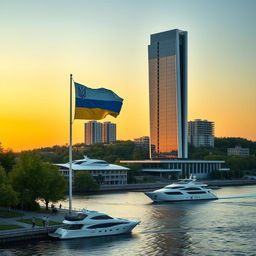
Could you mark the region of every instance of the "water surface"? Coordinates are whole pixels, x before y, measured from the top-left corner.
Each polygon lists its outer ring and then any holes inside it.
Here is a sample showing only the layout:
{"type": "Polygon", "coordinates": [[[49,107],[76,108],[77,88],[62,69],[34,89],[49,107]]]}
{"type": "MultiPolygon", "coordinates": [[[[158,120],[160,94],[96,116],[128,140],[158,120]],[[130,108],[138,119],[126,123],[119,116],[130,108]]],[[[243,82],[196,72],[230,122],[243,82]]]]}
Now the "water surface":
{"type": "MultiPolygon", "coordinates": [[[[130,235],[125,235],[108,237],[55,241],[47,240],[17,243],[9,245],[4,248],[0,249],[0,254],[5,256],[14,255],[22,256],[27,255],[59,255],[67,256],[93,255],[97,256],[108,255],[169,255],[186,256],[190,255],[205,256],[214,256],[218,255],[227,256],[234,256],[245,255],[249,256],[256,255],[256,244],[255,240],[256,228],[256,185],[250,186],[225,187],[214,191],[221,199],[212,201],[183,202],[154,204],[141,192],[134,192],[94,195],[95,196],[80,196],[74,198],[73,205],[76,208],[86,208],[103,212],[115,217],[126,218],[132,220],[140,220],[141,224],[136,227],[130,235]]],[[[68,206],[68,201],[62,204],[68,206]]]]}

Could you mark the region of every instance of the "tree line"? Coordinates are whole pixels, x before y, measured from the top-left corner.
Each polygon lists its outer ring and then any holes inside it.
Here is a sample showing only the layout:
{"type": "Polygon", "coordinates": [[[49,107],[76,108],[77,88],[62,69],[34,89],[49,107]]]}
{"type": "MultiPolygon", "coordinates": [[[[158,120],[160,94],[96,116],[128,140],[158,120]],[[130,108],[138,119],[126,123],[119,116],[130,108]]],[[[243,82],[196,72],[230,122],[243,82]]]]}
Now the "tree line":
{"type": "MultiPolygon", "coordinates": [[[[25,209],[34,209],[39,208],[38,200],[40,200],[45,204],[47,209],[50,202],[56,202],[60,200],[65,199],[68,188],[67,184],[68,180],[61,175],[54,163],[63,163],[68,162],[69,150],[68,146],[56,146],[26,151],[19,153],[14,153],[10,150],[4,150],[0,143],[0,206],[16,206],[25,209]]],[[[74,146],[73,155],[74,160],[83,158],[86,155],[91,158],[102,159],[110,163],[115,163],[120,164],[118,161],[128,159],[148,159],[148,150],[135,147],[134,143],[130,141],[118,142],[114,144],[106,145],[100,143],[89,146],[82,144],[78,144],[74,146]]],[[[77,172],[74,178],[74,191],[81,192],[88,192],[97,190],[102,181],[100,177],[93,178],[90,173],[84,172],[77,172]]],[[[131,170],[128,174],[128,181],[132,182],[137,171],[138,167],[131,165],[131,170]]]]}
{"type": "MultiPolygon", "coordinates": [[[[95,143],[97,144],[88,145],[81,143],[73,146],[73,159],[75,160],[83,158],[84,156],[88,156],[90,158],[99,159],[107,161],[108,163],[117,164],[122,160],[128,160],[135,159],[133,160],[148,159],[149,157],[149,150],[142,147],[136,147],[133,141],[118,141],[111,144],[95,143]]],[[[69,161],[68,155],[69,149],[68,145],[64,146],[56,146],[58,145],[52,147],[42,148],[34,150],[40,153],[43,160],[48,162],[57,163],[65,163],[69,161]]]]}
{"type": "Polygon", "coordinates": [[[229,171],[222,172],[216,171],[211,173],[211,178],[240,178],[247,174],[252,174],[256,175],[256,142],[251,141],[243,138],[237,138],[229,137],[225,138],[215,138],[215,147],[202,147],[196,148],[189,144],[189,159],[200,160],[225,160],[225,166],[231,170],[229,171]],[[249,156],[227,156],[227,149],[237,147],[235,146],[239,146],[243,148],[249,148],[250,154],[249,156]]]}
{"type": "Polygon", "coordinates": [[[42,160],[39,153],[34,151],[27,152],[23,152],[18,156],[11,151],[4,151],[0,145],[0,206],[12,207],[15,206],[25,209],[35,209],[39,208],[39,200],[43,201],[46,206],[46,209],[48,209],[49,202],[56,202],[65,198],[65,194],[67,187],[66,179],[60,174],[57,167],[52,164],[42,160]]]}
{"type": "MultiPolygon", "coordinates": [[[[49,202],[54,202],[66,198],[67,185],[67,181],[59,172],[54,163],[64,163],[68,162],[69,149],[68,146],[56,146],[32,150],[20,153],[14,153],[10,150],[4,150],[0,142],[0,205],[5,206],[18,206],[24,209],[30,209],[38,207],[38,200],[42,200],[48,208],[49,202]]],[[[256,142],[251,141],[241,138],[215,138],[215,148],[205,147],[196,148],[189,144],[189,159],[212,160],[225,160],[225,167],[230,168],[229,172],[211,172],[211,178],[240,178],[245,174],[256,173],[256,142]],[[250,156],[246,157],[232,156],[227,156],[227,148],[236,146],[247,147],[250,151],[250,156]]],[[[149,150],[142,147],[136,147],[132,141],[119,141],[115,143],[106,145],[101,143],[91,145],[79,144],[75,145],[73,149],[73,160],[84,158],[85,155],[91,158],[101,159],[114,164],[120,164],[120,160],[138,160],[149,159],[149,150]]],[[[100,177],[94,181],[89,174],[79,173],[75,179],[75,186],[77,191],[81,192],[94,190],[98,188],[100,183],[100,177]]],[[[138,175],[142,165],[136,164],[125,165],[131,170],[128,173],[128,183],[135,182],[135,176],[138,175]]]]}

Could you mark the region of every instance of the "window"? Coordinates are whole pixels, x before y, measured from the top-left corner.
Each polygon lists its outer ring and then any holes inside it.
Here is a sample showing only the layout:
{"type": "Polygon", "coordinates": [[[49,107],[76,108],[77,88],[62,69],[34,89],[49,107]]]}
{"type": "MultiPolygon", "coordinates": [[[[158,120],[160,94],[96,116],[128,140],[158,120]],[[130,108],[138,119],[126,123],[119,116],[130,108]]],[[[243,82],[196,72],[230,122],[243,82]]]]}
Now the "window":
{"type": "Polygon", "coordinates": [[[83,161],[78,161],[74,163],[79,165],[85,163],[87,161],[81,160],[83,161]]]}
{"type": "Polygon", "coordinates": [[[203,191],[194,191],[190,192],[186,192],[189,194],[205,194],[207,192],[203,191]]]}
{"type": "Polygon", "coordinates": [[[107,162],[103,161],[97,161],[91,164],[98,164],[96,165],[101,164],[105,164],[103,165],[109,164],[107,162]]]}
{"type": "Polygon", "coordinates": [[[107,215],[97,215],[99,216],[95,216],[90,219],[113,219],[113,218],[107,215]]]}
{"type": "Polygon", "coordinates": [[[165,188],[170,189],[177,189],[184,188],[182,186],[170,187],[166,186],[165,188]]]}
{"type": "Polygon", "coordinates": [[[64,229],[71,230],[77,230],[82,228],[83,226],[83,224],[67,224],[63,226],[64,229]]]}
{"type": "Polygon", "coordinates": [[[192,187],[190,188],[185,188],[182,190],[201,190],[201,188],[192,187]]]}
{"type": "Polygon", "coordinates": [[[178,192],[165,192],[165,194],[170,195],[182,195],[184,193],[178,192]]]}
{"type": "Polygon", "coordinates": [[[124,222],[118,222],[114,223],[108,223],[98,224],[87,227],[88,229],[103,228],[112,227],[118,225],[127,224],[124,222]]]}

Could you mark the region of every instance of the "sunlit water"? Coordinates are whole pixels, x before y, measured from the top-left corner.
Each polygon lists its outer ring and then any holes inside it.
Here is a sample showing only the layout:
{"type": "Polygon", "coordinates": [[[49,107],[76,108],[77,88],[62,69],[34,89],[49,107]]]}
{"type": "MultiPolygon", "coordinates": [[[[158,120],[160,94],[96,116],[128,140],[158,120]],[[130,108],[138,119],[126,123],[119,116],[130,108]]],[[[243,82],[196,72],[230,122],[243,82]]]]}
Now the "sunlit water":
{"type": "MultiPolygon", "coordinates": [[[[256,186],[238,186],[236,187],[225,187],[214,191],[220,199],[219,200],[194,202],[183,202],[160,204],[152,204],[150,200],[141,192],[134,192],[75,197],[73,202],[73,206],[79,208],[85,207],[91,210],[96,210],[104,212],[115,217],[126,218],[132,220],[140,220],[141,224],[134,229],[132,234],[119,236],[95,238],[56,241],[48,240],[30,242],[14,243],[5,247],[0,250],[0,255],[59,255],[63,256],[98,255],[175,255],[180,256],[185,255],[210,256],[221,255],[223,256],[256,255],[256,186]]],[[[68,204],[65,201],[63,205],[68,204]]]]}

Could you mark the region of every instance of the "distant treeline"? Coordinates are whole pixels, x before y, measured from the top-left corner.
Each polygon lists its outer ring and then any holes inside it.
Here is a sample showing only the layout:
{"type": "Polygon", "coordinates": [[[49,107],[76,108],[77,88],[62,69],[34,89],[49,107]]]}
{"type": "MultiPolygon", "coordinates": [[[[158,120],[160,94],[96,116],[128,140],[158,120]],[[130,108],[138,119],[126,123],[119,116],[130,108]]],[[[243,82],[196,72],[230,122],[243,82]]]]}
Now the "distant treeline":
{"type": "MultiPolygon", "coordinates": [[[[256,170],[256,142],[251,141],[243,138],[234,138],[215,138],[215,147],[204,147],[196,148],[189,144],[189,159],[200,160],[225,160],[225,167],[230,168],[229,172],[221,173],[217,172],[212,174],[214,178],[237,178],[241,177],[245,174],[256,170]],[[232,156],[227,156],[227,148],[232,148],[236,146],[240,146],[244,148],[249,148],[250,152],[250,156],[246,157],[232,156]]],[[[149,159],[149,150],[142,147],[136,147],[133,141],[117,141],[116,143],[110,144],[104,144],[100,143],[91,145],[79,144],[74,145],[73,150],[73,159],[82,159],[85,155],[91,158],[101,159],[111,163],[120,164],[120,160],[138,160],[149,159]]],[[[54,163],[63,163],[68,162],[68,146],[53,146],[55,147],[43,148],[38,150],[41,154],[43,160],[54,163]]],[[[137,174],[141,166],[139,165],[127,165],[131,170],[128,177],[128,181],[133,181],[133,176],[137,174]]]]}
{"type": "Polygon", "coordinates": [[[225,160],[225,167],[230,168],[230,172],[214,172],[211,174],[212,178],[240,178],[246,174],[256,174],[256,142],[251,141],[243,138],[237,138],[229,137],[225,138],[215,138],[215,148],[209,147],[202,147],[196,148],[189,144],[189,159],[202,160],[200,159],[207,160],[225,160]],[[227,149],[237,147],[235,146],[239,146],[243,148],[249,148],[250,154],[248,157],[236,156],[227,156],[227,149]]]}
{"type": "MultiPolygon", "coordinates": [[[[90,145],[81,144],[77,144],[73,146],[73,159],[75,160],[80,159],[86,156],[90,158],[104,160],[110,163],[119,163],[120,160],[143,159],[149,159],[149,150],[142,147],[136,147],[133,141],[117,141],[116,143],[110,144],[106,144],[98,143],[90,145]]],[[[43,160],[54,163],[65,163],[69,161],[69,146],[54,146],[50,147],[38,149],[34,150],[40,153],[43,160]]]]}
{"type": "Polygon", "coordinates": [[[215,138],[215,144],[214,148],[212,147],[202,147],[196,148],[189,144],[189,159],[205,159],[203,158],[209,155],[214,155],[221,156],[225,158],[227,155],[227,149],[229,148],[233,148],[237,146],[239,146],[243,148],[249,148],[250,154],[255,156],[256,154],[256,142],[251,141],[243,138],[229,137],[226,137],[222,138],[215,138]]]}
{"type": "MultiPolygon", "coordinates": [[[[251,141],[243,138],[238,138],[228,137],[226,138],[215,138],[215,147],[204,147],[196,148],[189,144],[189,159],[200,160],[225,160],[225,167],[229,168],[232,171],[216,175],[223,175],[227,178],[234,177],[241,177],[246,173],[250,173],[256,170],[256,142],[251,141]],[[240,146],[244,148],[249,148],[250,152],[250,156],[246,157],[232,156],[227,156],[227,148],[232,148],[236,146],[240,146]]],[[[116,143],[108,144],[97,143],[92,145],[79,144],[73,145],[73,160],[80,159],[86,156],[96,159],[101,159],[113,164],[120,164],[120,160],[140,160],[149,159],[149,150],[142,147],[136,147],[133,141],[117,141],[116,143]]],[[[31,150],[33,152],[39,153],[43,161],[51,163],[65,163],[69,161],[69,149],[68,145],[63,146],[59,146],[55,146],[31,150]]],[[[4,151],[0,143],[0,165],[5,169],[7,173],[13,168],[20,154],[16,154],[11,151],[4,151]]],[[[128,165],[131,170],[128,175],[128,181],[132,181],[134,175],[136,175],[141,167],[140,165],[128,165]]]]}
{"type": "MultiPolygon", "coordinates": [[[[101,159],[106,161],[110,163],[119,163],[120,160],[138,160],[149,159],[149,150],[142,147],[136,147],[133,141],[117,141],[116,143],[110,144],[105,144],[99,143],[91,145],[79,144],[74,145],[73,150],[73,159],[79,159],[86,155],[91,158],[101,159]]],[[[225,160],[227,157],[227,148],[232,148],[236,146],[240,146],[244,148],[249,148],[251,157],[256,155],[256,142],[251,141],[243,138],[238,138],[228,137],[226,138],[215,138],[215,147],[204,147],[196,148],[189,144],[189,159],[195,159],[215,158],[217,156],[225,160]]],[[[36,149],[41,155],[43,160],[54,163],[63,163],[68,162],[68,146],[55,146],[51,147],[36,149]]]]}

